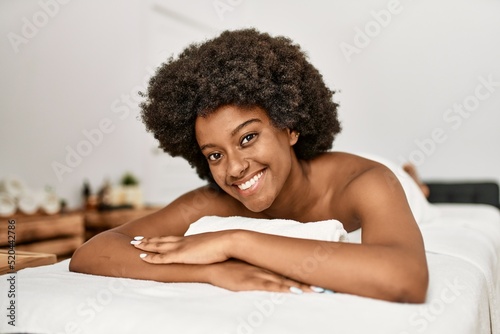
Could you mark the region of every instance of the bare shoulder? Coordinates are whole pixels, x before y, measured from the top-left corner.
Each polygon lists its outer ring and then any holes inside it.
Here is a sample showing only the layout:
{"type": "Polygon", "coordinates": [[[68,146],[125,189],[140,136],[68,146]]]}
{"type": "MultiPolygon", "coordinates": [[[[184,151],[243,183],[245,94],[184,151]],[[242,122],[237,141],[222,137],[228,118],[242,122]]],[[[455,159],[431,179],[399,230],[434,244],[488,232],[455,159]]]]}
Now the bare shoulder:
{"type": "Polygon", "coordinates": [[[346,184],[342,191],[343,203],[348,209],[353,220],[359,223],[363,230],[363,242],[382,243],[386,244],[400,242],[407,242],[411,239],[418,243],[420,238],[417,225],[410,208],[403,188],[394,174],[388,167],[379,163],[359,157],[361,159],[358,168],[346,184]],[[404,238],[388,236],[387,231],[391,231],[404,238]]]}
{"type": "Polygon", "coordinates": [[[184,194],[158,211],[137,220],[128,223],[116,229],[116,231],[129,235],[184,235],[190,224],[205,216],[232,216],[236,215],[253,217],[255,214],[246,209],[242,204],[223,192],[208,186],[204,186],[184,194]]]}
{"type": "Polygon", "coordinates": [[[330,170],[334,167],[334,170],[338,172],[342,172],[354,175],[358,173],[361,173],[365,170],[379,165],[383,166],[376,162],[354,154],[345,152],[336,151],[334,152],[328,152],[324,153],[313,159],[314,164],[318,165],[330,170]]]}
{"type": "Polygon", "coordinates": [[[352,191],[358,184],[366,182],[372,179],[378,179],[381,175],[384,176],[390,175],[390,170],[383,165],[371,160],[353,154],[342,152],[329,152],[321,155],[313,160],[311,164],[312,174],[318,175],[322,182],[326,181],[328,187],[333,188],[336,195],[335,197],[343,197],[347,191],[352,191]]]}
{"type": "Polygon", "coordinates": [[[357,184],[372,181],[381,180],[387,182],[394,180],[394,174],[384,165],[377,162],[354,154],[343,152],[328,152],[313,160],[315,172],[335,182],[340,190],[344,191],[351,188],[353,184],[357,184]]]}
{"type": "Polygon", "coordinates": [[[396,177],[389,168],[382,164],[353,154],[341,152],[328,152],[315,159],[311,165],[315,175],[320,175],[317,186],[330,187],[324,191],[329,194],[328,203],[334,211],[335,219],[341,219],[349,230],[358,228],[365,223],[371,223],[378,212],[387,211],[392,207],[397,206],[404,208],[407,204],[404,192],[396,177]]]}

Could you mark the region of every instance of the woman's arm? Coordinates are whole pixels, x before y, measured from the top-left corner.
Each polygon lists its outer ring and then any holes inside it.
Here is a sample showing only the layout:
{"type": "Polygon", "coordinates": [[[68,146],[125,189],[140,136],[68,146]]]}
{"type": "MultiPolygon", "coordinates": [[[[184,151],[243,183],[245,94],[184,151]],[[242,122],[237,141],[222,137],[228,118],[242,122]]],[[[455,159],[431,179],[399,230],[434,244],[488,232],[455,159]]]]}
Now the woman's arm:
{"type": "Polygon", "coordinates": [[[247,231],[227,231],[202,234],[163,242],[146,240],[135,247],[160,253],[148,256],[143,260],[154,263],[212,263],[232,257],[269,270],[303,283],[322,287],[336,291],[392,301],[420,303],[425,300],[428,282],[428,272],[422,237],[408,205],[403,189],[398,183],[386,182],[387,169],[373,168],[352,181],[344,193],[346,203],[350,203],[347,209],[352,211],[352,216],[361,221],[363,230],[362,244],[336,243],[276,236],[247,231]]]}
{"type": "Polygon", "coordinates": [[[169,282],[206,282],[207,275],[204,271],[210,265],[195,265],[173,264],[163,265],[154,267],[140,260],[138,250],[130,246],[131,237],[125,234],[112,230],[103,232],[97,235],[82,246],[76,251],[71,259],[70,266],[70,271],[104,276],[121,277],[169,282]]]}
{"type": "Polygon", "coordinates": [[[154,268],[139,259],[139,251],[130,246],[130,241],[137,235],[149,236],[166,235],[183,235],[191,222],[206,214],[211,212],[211,202],[216,202],[219,196],[212,190],[208,188],[201,188],[184,195],[159,211],[111,230],[100,233],[80,247],[73,255],[70,264],[71,271],[98,275],[124,277],[165,281],[201,281],[207,275],[203,275],[204,266],[183,265],[162,266],[154,268]]]}
{"type": "Polygon", "coordinates": [[[295,287],[305,291],[311,291],[310,287],[267,270],[238,260],[228,260],[220,263],[206,264],[168,264],[154,265],[141,260],[139,256],[139,250],[131,246],[129,236],[117,232],[109,231],[100,234],[93,238],[89,244],[79,249],[72,259],[70,265],[70,271],[107,276],[151,280],[162,282],[191,282],[208,283],[234,291],[253,290],[261,290],[279,292],[293,292],[290,288],[295,287]]]}
{"type": "Polygon", "coordinates": [[[391,301],[421,303],[425,301],[428,284],[428,270],[422,236],[407,203],[405,193],[399,183],[387,182],[386,168],[373,168],[360,176],[350,184],[344,195],[352,210],[352,215],[362,222],[362,244],[335,243],[277,237],[269,235],[258,235],[254,233],[239,233],[234,243],[240,246],[232,248],[235,257],[261,267],[269,269],[298,281],[338,291],[391,301]]]}
{"type": "Polygon", "coordinates": [[[232,290],[261,290],[281,292],[290,292],[291,286],[310,291],[309,287],[266,270],[250,264],[235,260],[231,260],[213,264],[173,264],[153,265],[141,260],[139,256],[142,251],[133,247],[131,242],[135,236],[154,236],[161,235],[182,236],[188,228],[190,223],[206,215],[235,215],[241,212],[239,208],[232,207],[226,197],[206,188],[200,188],[181,197],[160,211],[108,231],[100,233],[80,247],[74,254],[70,263],[70,271],[105,276],[152,280],[163,282],[201,282],[210,283],[232,290]]]}

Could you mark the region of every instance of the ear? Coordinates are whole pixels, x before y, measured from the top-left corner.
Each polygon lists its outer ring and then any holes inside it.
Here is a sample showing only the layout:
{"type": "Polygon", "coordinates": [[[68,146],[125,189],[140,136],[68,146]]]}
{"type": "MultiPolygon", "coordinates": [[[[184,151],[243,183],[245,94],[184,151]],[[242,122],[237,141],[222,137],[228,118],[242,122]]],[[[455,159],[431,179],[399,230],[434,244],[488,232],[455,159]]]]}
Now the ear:
{"type": "Polygon", "coordinates": [[[294,146],[298,141],[300,133],[296,130],[293,130],[287,129],[289,140],[290,146],[294,146]]]}

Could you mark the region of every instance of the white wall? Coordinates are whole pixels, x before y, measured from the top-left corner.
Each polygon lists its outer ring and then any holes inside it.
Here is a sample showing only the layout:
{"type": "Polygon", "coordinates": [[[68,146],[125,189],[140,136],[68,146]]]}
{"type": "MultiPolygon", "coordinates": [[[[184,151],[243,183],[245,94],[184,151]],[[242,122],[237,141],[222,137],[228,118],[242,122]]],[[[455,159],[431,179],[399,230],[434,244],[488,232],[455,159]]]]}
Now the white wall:
{"type": "MultiPolygon", "coordinates": [[[[86,177],[90,180],[95,189],[108,177],[114,180],[128,170],[137,173],[142,171],[141,161],[138,157],[141,146],[142,125],[134,118],[138,108],[128,107],[129,113],[125,118],[125,111],[113,112],[111,105],[116,100],[121,100],[122,94],[129,94],[146,74],[145,52],[146,48],[143,9],[138,3],[131,1],[125,5],[118,1],[73,1],[63,5],[53,1],[2,1],[0,11],[2,26],[1,32],[2,78],[0,85],[1,123],[0,145],[1,153],[0,176],[15,174],[25,180],[30,187],[39,188],[49,185],[55,187],[58,193],[69,200],[72,206],[79,204],[81,184],[86,177]],[[67,147],[71,150],[80,150],[86,154],[80,161],[75,157],[66,163],[67,147]],[[83,142],[90,143],[82,131],[93,132],[94,144],[87,145],[83,142]],[[58,174],[54,172],[53,163],[59,163],[67,167],[58,174]],[[100,135],[95,131],[103,121],[107,132],[100,135]],[[20,44],[9,41],[9,32],[20,37],[10,37],[14,41],[23,40],[20,44]]],[[[121,102],[114,107],[125,105],[121,102]]]]}
{"type": "Polygon", "coordinates": [[[137,118],[139,112],[136,92],[142,88],[152,68],[190,43],[214,36],[222,30],[250,26],[275,34],[287,35],[303,46],[330,86],[341,91],[336,97],[341,104],[340,113],[344,129],[335,144],[335,149],[376,153],[398,161],[411,159],[418,164],[423,177],[429,179],[491,179],[500,181],[500,156],[497,152],[500,141],[500,85],[492,86],[491,92],[480,88],[482,78],[500,82],[500,45],[497,40],[500,35],[500,2],[493,0],[391,1],[352,1],[228,0],[155,1],[117,0],[112,1],[76,0],[61,5],[55,0],[5,0],[0,3],[0,43],[2,76],[0,83],[0,178],[16,173],[34,187],[52,186],[74,206],[78,205],[82,181],[87,177],[96,189],[107,176],[114,182],[127,170],[140,176],[147,201],[157,204],[171,200],[178,194],[201,183],[183,161],[160,154],[154,149],[156,145],[137,118]],[[93,138],[96,144],[86,148],[83,141],[89,141],[83,132],[98,128],[101,121],[110,132],[93,138]],[[364,30],[365,26],[374,30],[367,46],[355,43],[356,29],[364,30]],[[389,7],[394,12],[385,28],[377,24],[373,12],[380,14],[389,7]],[[89,153],[71,166],[66,162],[68,148],[89,153]],[[462,116],[446,111],[461,103],[469,103],[470,113],[465,111],[462,116]],[[340,49],[347,44],[359,49],[348,59],[340,49]],[[12,33],[28,37],[15,48],[10,40],[12,33]],[[68,166],[71,171],[55,173],[54,161],[68,166]],[[39,24],[38,33],[26,29],[26,20],[39,24]],[[432,144],[429,138],[440,129],[439,142],[432,144]],[[482,100],[473,98],[478,91],[482,100]]]}

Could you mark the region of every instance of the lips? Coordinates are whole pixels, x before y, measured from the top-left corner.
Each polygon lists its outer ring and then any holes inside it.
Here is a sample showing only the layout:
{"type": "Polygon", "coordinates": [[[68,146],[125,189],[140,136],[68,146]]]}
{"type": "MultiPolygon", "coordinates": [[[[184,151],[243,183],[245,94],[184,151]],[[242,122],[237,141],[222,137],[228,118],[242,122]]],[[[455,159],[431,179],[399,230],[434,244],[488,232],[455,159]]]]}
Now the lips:
{"type": "Polygon", "coordinates": [[[243,183],[235,185],[241,190],[246,190],[253,186],[256,182],[257,183],[264,173],[265,172],[261,171],[247,181],[243,183]]]}
{"type": "Polygon", "coordinates": [[[248,209],[253,212],[260,212],[269,207],[273,203],[269,201],[273,195],[269,193],[272,191],[272,184],[268,184],[268,178],[273,176],[268,175],[268,168],[265,167],[259,171],[247,174],[248,176],[238,181],[231,184],[231,190],[227,193],[240,202],[248,209]],[[271,189],[267,188],[271,186],[271,189]]]}

